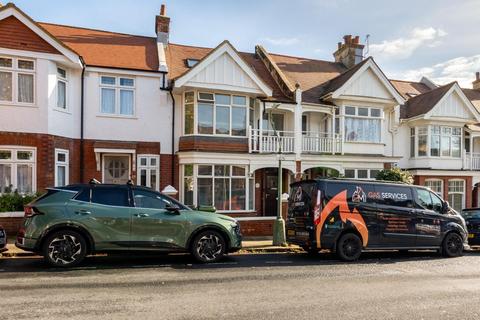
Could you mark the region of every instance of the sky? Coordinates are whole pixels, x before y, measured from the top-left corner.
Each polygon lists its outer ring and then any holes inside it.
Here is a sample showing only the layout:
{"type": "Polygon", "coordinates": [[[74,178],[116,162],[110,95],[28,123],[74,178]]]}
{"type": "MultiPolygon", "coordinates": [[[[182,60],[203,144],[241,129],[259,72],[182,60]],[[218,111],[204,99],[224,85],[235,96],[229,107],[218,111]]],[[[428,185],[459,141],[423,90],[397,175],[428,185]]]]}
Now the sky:
{"type": "Polygon", "coordinates": [[[400,1],[354,0],[215,0],[14,0],[15,4],[37,21],[80,26],[140,35],[155,36],[155,17],[162,3],[166,3],[167,15],[171,17],[170,41],[174,43],[214,47],[227,38],[239,51],[253,52],[256,44],[262,44],[269,52],[331,61],[337,44],[345,34],[359,35],[362,43],[366,43],[367,34],[369,40],[364,53],[374,58],[389,78],[419,81],[423,75],[440,85],[457,80],[464,87],[470,87],[476,72],[480,70],[480,31],[478,25],[480,10],[480,0],[404,0],[400,1]]]}

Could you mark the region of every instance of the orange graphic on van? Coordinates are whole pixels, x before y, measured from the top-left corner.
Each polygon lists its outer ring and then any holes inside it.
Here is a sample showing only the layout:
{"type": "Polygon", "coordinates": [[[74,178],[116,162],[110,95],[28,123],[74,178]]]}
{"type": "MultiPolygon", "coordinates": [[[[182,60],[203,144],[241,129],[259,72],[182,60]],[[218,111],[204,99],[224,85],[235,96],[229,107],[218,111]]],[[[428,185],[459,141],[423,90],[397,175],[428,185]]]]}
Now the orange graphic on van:
{"type": "Polygon", "coordinates": [[[317,247],[321,249],[321,244],[320,239],[324,224],[329,215],[337,208],[339,208],[340,217],[343,223],[350,221],[355,227],[360,234],[362,238],[363,245],[367,247],[368,241],[368,230],[366,226],[365,222],[362,216],[355,207],[352,211],[349,208],[347,200],[347,190],[344,190],[333,197],[326,205],[321,212],[318,218],[314,222],[317,227],[316,231],[316,235],[317,247]]]}

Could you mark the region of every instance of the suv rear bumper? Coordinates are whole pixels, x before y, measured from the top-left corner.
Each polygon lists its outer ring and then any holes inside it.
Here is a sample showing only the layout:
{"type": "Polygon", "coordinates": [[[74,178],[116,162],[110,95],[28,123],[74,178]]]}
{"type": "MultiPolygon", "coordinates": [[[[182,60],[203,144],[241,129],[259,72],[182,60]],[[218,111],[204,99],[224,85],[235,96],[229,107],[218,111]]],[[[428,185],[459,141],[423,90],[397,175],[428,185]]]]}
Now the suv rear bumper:
{"type": "Polygon", "coordinates": [[[16,247],[26,251],[32,251],[32,252],[36,251],[37,239],[26,238],[22,237],[17,237],[15,244],[16,247]]]}

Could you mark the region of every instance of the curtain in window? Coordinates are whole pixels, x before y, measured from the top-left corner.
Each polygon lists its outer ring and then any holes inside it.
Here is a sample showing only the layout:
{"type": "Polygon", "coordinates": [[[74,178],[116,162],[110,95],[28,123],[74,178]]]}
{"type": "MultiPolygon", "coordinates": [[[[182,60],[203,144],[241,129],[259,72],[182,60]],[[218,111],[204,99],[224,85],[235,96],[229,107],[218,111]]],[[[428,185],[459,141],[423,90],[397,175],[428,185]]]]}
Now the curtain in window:
{"type": "Polygon", "coordinates": [[[246,189],[245,178],[232,178],[231,180],[232,185],[231,196],[231,210],[245,210],[246,202],[246,189]]]}
{"type": "Polygon", "coordinates": [[[8,191],[11,185],[11,165],[9,164],[0,164],[0,193],[2,193],[8,191]]]}
{"type": "Polygon", "coordinates": [[[18,102],[31,103],[33,103],[33,92],[34,88],[33,83],[33,75],[29,74],[18,74],[18,102]]]}
{"type": "Polygon", "coordinates": [[[211,206],[213,205],[213,201],[212,189],[213,179],[211,178],[198,178],[197,182],[198,186],[197,191],[197,204],[200,206],[211,206]]]}
{"type": "Polygon", "coordinates": [[[245,136],[246,134],[246,108],[244,107],[232,107],[232,135],[237,136],[245,136]]]}
{"type": "Polygon", "coordinates": [[[12,73],[8,72],[0,72],[0,101],[12,101],[12,73]]]}
{"type": "Polygon", "coordinates": [[[57,107],[60,108],[66,108],[66,83],[62,81],[58,81],[57,84],[57,107]]]}
{"type": "Polygon", "coordinates": [[[134,104],[133,91],[129,90],[120,90],[120,114],[125,115],[133,115],[134,111],[134,107],[133,106],[134,104]]]}
{"type": "Polygon", "coordinates": [[[66,167],[64,166],[58,166],[57,169],[57,182],[56,186],[65,186],[66,184],[66,167]]]}
{"type": "Polygon", "coordinates": [[[20,193],[31,193],[32,191],[32,186],[33,182],[32,175],[32,168],[30,165],[24,164],[18,164],[17,167],[17,191],[20,193]]]}
{"type": "Polygon", "coordinates": [[[345,131],[346,141],[371,142],[380,142],[380,119],[363,119],[347,117],[345,119],[345,131]]]}
{"type": "Polygon", "coordinates": [[[102,91],[101,102],[101,112],[104,113],[115,113],[115,91],[114,89],[110,89],[102,88],[101,93],[102,91]]]}
{"type": "Polygon", "coordinates": [[[214,194],[215,202],[215,206],[217,210],[228,210],[230,209],[229,202],[230,183],[229,179],[221,178],[215,178],[215,190],[214,194]]]}

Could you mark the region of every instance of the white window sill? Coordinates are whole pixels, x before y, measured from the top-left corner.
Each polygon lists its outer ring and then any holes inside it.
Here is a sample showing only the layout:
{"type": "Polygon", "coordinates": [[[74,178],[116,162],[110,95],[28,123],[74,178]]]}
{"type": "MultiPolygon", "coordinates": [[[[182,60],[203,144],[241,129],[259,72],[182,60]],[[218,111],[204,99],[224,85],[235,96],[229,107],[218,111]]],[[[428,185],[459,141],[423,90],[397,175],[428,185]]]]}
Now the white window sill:
{"type": "Polygon", "coordinates": [[[344,141],[344,143],[353,144],[364,144],[375,145],[379,145],[386,146],[386,144],[382,142],[370,142],[354,141],[344,141]]]}
{"type": "Polygon", "coordinates": [[[131,116],[126,115],[112,114],[106,114],[100,113],[96,115],[98,116],[96,117],[108,118],[123,119],[132,120],[136,120],[138,119],[135,115],[131,116]]]}
{"type": "Polygon", "coordinates": [[[33,103],[34,104],[20,103],[10,102],[0,101],[0,106],[18,107],[25,107],[34,108],[38,108],[38,106],[33,103]]]}
{"type": "Polygon", "coordinates": [[[72,112],[67,108],[64,108],[55,107],[51,108],[55,111],[67,114],[70,114],[71,116],[72,112]]]}

